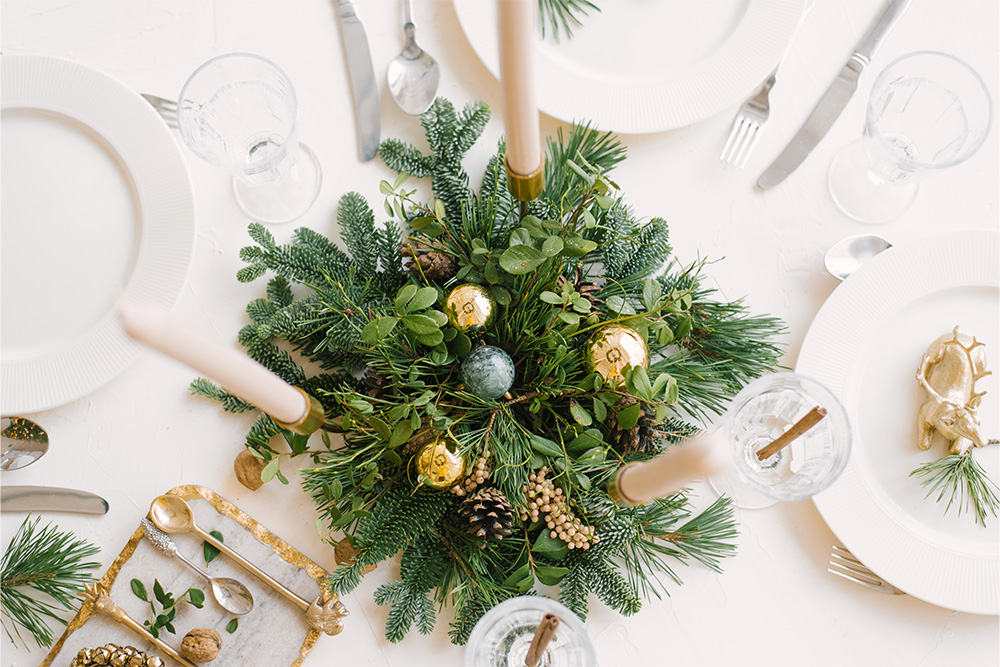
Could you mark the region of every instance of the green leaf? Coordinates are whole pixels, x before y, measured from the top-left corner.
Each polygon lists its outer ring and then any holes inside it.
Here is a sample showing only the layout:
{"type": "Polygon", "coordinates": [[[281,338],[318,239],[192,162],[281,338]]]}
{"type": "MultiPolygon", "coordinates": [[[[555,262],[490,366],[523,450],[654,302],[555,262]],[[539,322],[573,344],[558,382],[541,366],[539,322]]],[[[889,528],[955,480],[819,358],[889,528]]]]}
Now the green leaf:
{"type": "Polygon", "coordinates": [[[558,457],[563,455],[563,450],[558,444],[551,440],[535,434],[531,434],[530,439],[531,448],[543,455],[547,456],[558,457]]]}
{"type": "Polygon", "coordinates": [[[439,220],[445,220],[446,214],[444,203],[440,199],[434,200],[434,210],[435,214],[439,220]]]}
{"type": "Polygon", "coordinates": [[[577,435],[567,446],[567,451],[571,454],[576,455],[597,446],[603,446],[604,442],[601,431],[595,428],[590,428],[577,435]]]}
{"type": "Polygon", "coordinates": [[[622,410],[617,417],[617,422],[620,429],[627,430],[631,429],[638,421],[641,414],[642,406],[640,403],[635,403],[622,410]]]}
{"type": "Polygon", "coordinates": [[[388,441],[391,435],[391,430],[387,423],[381,419],[373,415],[368,417],[368,422],[383,440],[388,441]]]}
{"type": "Polygon", "coordinates": [[[557,585],[568,572],[568,568],[555,566],[540,566],[535,567],[535,575],[540,582],[546,585],[557,585]]]}
{"type": "Polygon", "coordinates": [[[548,257],[553,257],[559,254],[564,249],[564,242],[559,236],[550,236],[542,243],[542,253],[548,257]]]}
{"type": "Polygon", "coordinates": [[[693,320],[690,315],[684,315],[678,319],[673,328],[673,333],[676,338],[680,339],[688,335],[692,329],[693,320]]]}
{"type": "Polygon", "coordinates": [[[231,634],[235,632],[238,628],[239,623],[238,619],[233,618],[226,626],[226,631],[231,634]]]}
{"type": "Polygon", "coordinates": [[[580,424],[584,426],[589,426],[592,424],[593,420],[589,413],[575,401],[571,401],[570,406],[570,412],[574,419],[580,424]]]}
{"type": "Polygon", "coordinates": [[[377,344],[379,340],[377,324],[377,320],[372,320],[366,324],[361,333],[361,338],[362,342],[368,345],[373,345],[377,344]]]}
{"type": "Polygon", "coordinates": [[[163,588],[158,579],[154,579],[154,596],[164,607],[168,607],[172,606],[172,601],[171,597],[163,588]]]}
{"type": "Polygon", "coordinates": [[[466,334],[459,332],[451,342],[450,347],[453,353],[458,357],[463,357],[469,354],[472,346],[470,338],[466,334]]]}
{"type": "MultiPolygon", "coordinates": [[[[203,554],[206,564],[210,562],[219,555],[220,551],[208,542],[203,542],[203,554]]],[[[224,537],[222,533],[216,530],[214,530],[209,533],[220,542],[224,542],[224,537]]]]}
{"type": "Polygon", "coordinates": [[[532,578],[530,567],[529,563],[525,562],[524,564],[513,571],[510,576],[502,582],[501,586],[505,588],[515,588],[526,578],[532,578]]]}
{"type": "Polygon", "coordinates": [[[432,287],[425,287],[419,289],[409,304],[408,308],[411,312],[425,309],[431,306],[437,301],[438,295],[436,288],[432,287]]]}
{"type": "Polygon", "coordinates": [[[394,194],[394,189],[392,185],[383,179],[379,184],[379,190],[382,195],[390,196],[394,194]]]}
{"type": "Polygon", "coordinates": [[[541,531],[531,548],[532,552],[537,554],[544,555],[550,559],[558,561],[564,559],[569,552],[567,544],[556,537],[552,537],[549,530],[545,529],[541,531]]]}
{"type": "Polygon", "coordinates": [[[261,473],[261,478],[264,483],[269,482],[277,475],[280,470],[280,457],[275,457],[265,466],[261,473]]]}
{"type": "Polygon", "coordinates": [[[563,297],[553,292],[549,291],[543,291],[539,296],[540,300],[546,303],[554,305],[562,305],[564,301],[563,297]]]}
{"type": "Polygon", "coordinates": [[[500,264],[503,269],[509,273],[515,275],[524,275],[532,272],[548,259],[535,248],[527,245],[514,245],[504,251],[500,258],[500,264]]]}
{"type": "Polygon", "coordinates": [[[660,284],[653,280],[643,280],[643,292],[642,297],[643,303],[648,311],[654,310],[657,304],[657,302],[662,292],[660,284]]]}
{"type": "Polygon", "coordinates": [[[435,320],[425,315],[418,315],[405,315],[400,318],[402,322],[409,330],[418,335],[425,335],[440,331],[435,320]]]}
{"type": "Polygon", "coordinates": [[[400,172],[394,182],[392,186],[393,190],[395,190],[405,183],[409,176],[408,172],[400,172]]]}
{"type": "Polygon", "coordinates": [[[190,588],[187,592],[188,602],[197,608],[202,608],[206,598],[205,594],[202,590],[195,588],[190,588]]]}
{"type": "Polygon", "coordinates": [[[578,458],[576,462],[583,464],[592,464],[604,462],[606,455],[606,450],[604,446],[598,446],[587,451],[578,458]]]}
{"type": "Polygon", "coordinates": [[[633,395],[648,399],[652,399],[653,391],[646,370],[641,366],[636,366],[632,368],[631,377],[631,382],[634,387],[634,391],[633,395]]]}
{"type": "Polygon", "coordinates": [[[592,402],[592,408],[595,418],[600,422],[604,422],[607,417],[607,409],[603,401],[595,396],[592,402]]]}
{"type": "Polygon", "coordinates": [[[660,373],[656,378],[652,385],[649,398],[654,399],[660,395],[666,387],[671,377],[669,373],[660,373]]]}
{"type": "Polygon", "coordinates": [[[405,307],[416,294],[418,290],[417,286],[409,283],[399,290],[395,299],[394,304],[397,311],[402,312],[406,312],[405,307]]]}
{"type": "Polygon", "coordinates": [[[491,294],[498,304],[505,307],[511,304],[511,296],[509,291],[503,287],[495,286],[491,288],[491,294]]]}
{"type": "Polygon", "coordinates": [[[563,255],[571,257],[581,257],[597,248],[597,243],[593,241],[583,238],[577,235],[570,235],[564,239],[564,247],[562,251],[563,255]]]}
{"type": "Polygon", "coordinates": [[[389,442],[389,446],[394,448],[407,442],[413,434],[414,429],[409,421],[399,422],[393,430],[389,442]]]}
{"type": "Polygon", "coordinates": [[[410,221],[410,226],[414,231],[418,231],[423,229],[429,225],[430,223],[434,221],[434,218],[430,216],[420,216],[410,221]]]}
{"type": "MultiPolygon", "coordinates": [[[[444,334],[439,328],[430,333],[417,336],[417,339],[420,343],[429,347],[435,347],[441,344],[444,339],[444,334]]],[[[444,363],[443,359],[436,363],[444,363]]]]}
{"type": "Polygon", "coordinates": [[[148,601],[148,595],[146,590],[143,584],[140,580],[133,578],[130,583],[133,593],[139,598],[145,601],[148,601]]]}

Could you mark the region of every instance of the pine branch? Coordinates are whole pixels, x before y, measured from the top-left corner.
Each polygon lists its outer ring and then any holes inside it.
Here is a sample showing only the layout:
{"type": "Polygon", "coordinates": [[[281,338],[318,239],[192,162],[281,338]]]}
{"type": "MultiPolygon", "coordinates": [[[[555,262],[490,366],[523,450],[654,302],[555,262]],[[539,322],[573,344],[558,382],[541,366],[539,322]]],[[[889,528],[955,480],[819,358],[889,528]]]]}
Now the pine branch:
{"type": "Polygon", "coordinates": [[[49,619],[67,624],[58,612],[78,608],[77,594],[83,589],[83,585],[94,581],[94,577],[84,571],[99,567],[101,563],[84,560],[100,552],[99,548],[67,532],[62,532],[52,523],[38,530],[39,516],[32,521],[30,516],[25,518],[4,554],[0,571],[0,607],[5,632],[12,641],[27,646],[19,631],[25,629],[39,646],[46,647],[52,645],[53,635],[47,623],[49,619]]]}
{"type": "Polygon", "coordinates": [[[601,12],[598,6],[589,0],[538,0],[541,32],[544,39],[547,30],[558,43],[562,33],[568,39],[572,38],[573,30],[583,25],[582,19],[592,11],[601,12]]]}
{"type": "Polygon", "coordinates": [[[221,402],[224,411],[232,413],[241,413],[256,409],[256,407],[242,399],[230,393],[210,380],[205,378],[198,378],[191,382],[189,389],[192,394],[206,397],[221,402]]]}
{"type": "Polygon", "coordinates": [[[977,522],[985,526],[987,514],[996,517],[1000,503],[997,494],[998,487],[989,477],[984,468],[977,462],[970,449],[963,454],[952,454],[918,466],[910,475],[921,479],[921,484],[928,488],[925,498],[929,498],[937,490],[936,502],[941,502],[947,498],[945,514],[955,505],[958,515],[971,509],[974,513],[977,522]]]}

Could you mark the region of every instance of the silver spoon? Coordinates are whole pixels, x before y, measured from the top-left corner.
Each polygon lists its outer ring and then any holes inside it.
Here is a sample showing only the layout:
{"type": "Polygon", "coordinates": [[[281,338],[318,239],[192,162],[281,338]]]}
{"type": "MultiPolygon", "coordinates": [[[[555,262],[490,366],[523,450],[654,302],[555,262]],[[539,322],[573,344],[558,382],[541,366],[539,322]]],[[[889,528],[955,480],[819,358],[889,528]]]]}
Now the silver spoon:
{"type": "Polygon", "coordinates": [[[864,263],[893,245],[879,236],[862,234],[845,238],[834,244],[827,252],[824,259],[824,263],[828,272],[836,278],[843,281],[864,263]]]}
{"type": "Polygon", "coordinates": [[[0,421],[0,443],[2,443],[2,455],[0,455],[0,470],[14,470],[25,467],[41,458],[48,450],[48,436],[45,430],[33,421],[20,417],[3,417],[0,421]]]}
{"type": "Polygon", "coordinates": [[[408,114],[417,115],[426,111],[435,99],[440,77],[440,69],[438,63],[415,43],[415,28],[412,18],[412,0],[405,0],[405,16],[404,31],[406,38],[404,49],[388,66],[387,76],[390,93],[399,106],[408,114]]]}
{"type": "Polygon", "coordinates": [[[177,558],[194,570],[211,584],[213,596],[224,609],[236,615],[242,615],[248,613],[253,609],[254,601],[250,591],[240,582],[231,578],[215,578],[211,576],[183,556],[171,538],[164,532],[160,530],[145,517],[141,522],[146,536],[154,547],[166,555],[177,558]]]}

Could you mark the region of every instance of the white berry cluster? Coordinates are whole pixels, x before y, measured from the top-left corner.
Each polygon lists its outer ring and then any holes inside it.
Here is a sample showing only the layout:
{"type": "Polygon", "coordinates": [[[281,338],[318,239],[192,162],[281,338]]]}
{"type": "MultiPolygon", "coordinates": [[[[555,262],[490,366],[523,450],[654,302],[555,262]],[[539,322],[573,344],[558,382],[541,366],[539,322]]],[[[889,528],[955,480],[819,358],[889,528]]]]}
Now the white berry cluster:
{"type": "Polygon", "coordinates": [[[461,497],[473,492],[477,487],[485,482],[489,477],[491,472],[490,459],[490,452],[487,448],[472,467],[470,474],[458,484],[449,489],[454,494],[461,497]]]}
{"type": "Polygon", "coordinates": [[[524,488],[528,508],[521,510],[521,521],[538,522],[543,514],[545,522],[550,531],[550,536],[566,542],[569,549],[580,548],[586,550],[593,543],[597,543],[600,539],[595,533],[594,527],[584,525],[575,515],[567,503],[562,489],[555,486],[551,480],[545,479],[550,469],[544,467],[530,473],[528,482],[524,488]]]}

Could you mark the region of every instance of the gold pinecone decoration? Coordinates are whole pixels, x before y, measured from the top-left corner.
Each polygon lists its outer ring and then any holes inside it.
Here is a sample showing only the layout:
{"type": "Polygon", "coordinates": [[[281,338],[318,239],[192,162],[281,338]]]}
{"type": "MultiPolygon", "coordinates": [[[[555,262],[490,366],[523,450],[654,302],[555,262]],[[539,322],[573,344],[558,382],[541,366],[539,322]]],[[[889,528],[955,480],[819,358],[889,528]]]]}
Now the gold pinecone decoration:
{"type": "MultiPolygon", "coordinates": [[[[638,452],[656,452],[661,448],[659,441],[665,437],[665,433],[657,429],[657,425],[654,411],[644,404],[639,418],[634,426],[629,429],[623,429],[618,426],[616,419],[610,419],[611,424],[608,440],[614,449],[625,455],[638,452]]],[[[619,411],[636,403],[636,399],[628,397],[623,399],[618,406],[619,411]]]]}
{"type": "Polygon", "coordinates": [[[467,518],[470,524],[468,531],[471,535],[481,537],[487,540],[501,540],[503,536],[511,534],[511,527],[514,516],[513,508],[505,496],[498,489],[490,487],[482,489],[462,502],[460,513],[467,518]]]}
{"type": "Polygon", "coordinates": [[[109,642],[104,647],[94,648],[85,648],[80,650],[69,667],[92,667],[99,666],[122,667],[165,667],[164,661],[158,657],[150,657],[145,653],[131,646],[120,646],[109,642]]]}
{"type": "Polygon", "coordinates": [[[459,267],[457,258],[447,253],[431,249],[428,245],[420,242],[412,241],[402,245],[399,249],[400,256],[412,260],[404,265],[411,273],[418,274],[422,273],[427,279],[443,283],[450,279],[456,274],[459,267]]]}

